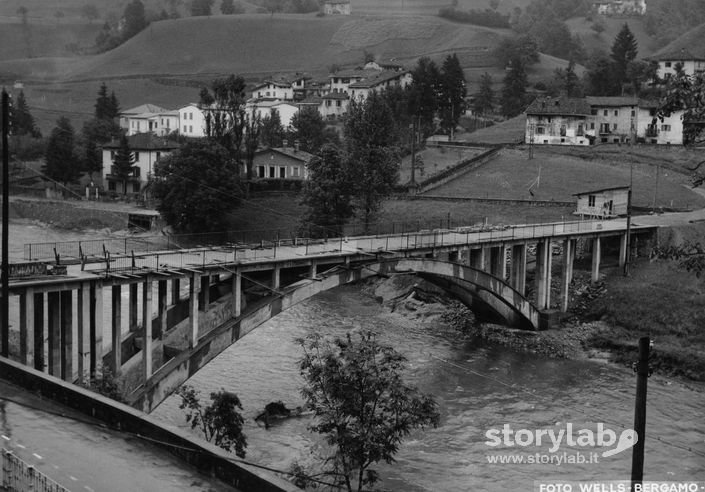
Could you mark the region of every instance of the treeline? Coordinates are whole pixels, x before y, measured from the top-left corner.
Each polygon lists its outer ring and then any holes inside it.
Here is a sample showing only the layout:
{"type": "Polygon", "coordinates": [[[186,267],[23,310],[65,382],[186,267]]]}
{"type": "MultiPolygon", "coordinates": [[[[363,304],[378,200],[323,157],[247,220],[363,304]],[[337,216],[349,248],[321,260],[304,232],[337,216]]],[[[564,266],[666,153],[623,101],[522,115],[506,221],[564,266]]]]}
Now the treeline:
{"type": "Polygon", "coordinates": [[[453,7],[445,7],[440,9],[438,14],[440,17],[455,21],[493,28],[510,28],[510,15],[503,14],[489,8],[484,10],[475,9],[469,10],[460,10],[453,7]]]}

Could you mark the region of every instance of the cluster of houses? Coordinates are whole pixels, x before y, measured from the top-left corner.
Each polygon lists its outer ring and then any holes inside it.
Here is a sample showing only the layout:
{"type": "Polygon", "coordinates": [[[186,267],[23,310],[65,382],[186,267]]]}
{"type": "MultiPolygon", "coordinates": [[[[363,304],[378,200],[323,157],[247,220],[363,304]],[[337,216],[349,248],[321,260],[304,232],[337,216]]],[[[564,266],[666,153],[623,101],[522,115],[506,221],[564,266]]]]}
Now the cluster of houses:
{"type": "MultiPolygon", "coordinates": [[[[315,108],[325,119],[335,120],[345,115],[352,100],[364,101],[370,93],[396,86],[404,87],[411,83],[411,73],[398,66],[381,66],[376,63],[369,63],[360,69],[346,70],[330,74],[325,81],[315,81],[310,77],[300,74],[271,78],[254,87],[245,106],[247,116],[265,118],[276,110],[284,128],[289,127],[295,114],[303,108],[315,108]]],[[[115,176],[113,162],[118,146],[116,141],[103,146],[103,181],[108,190],[120,193],[140,193],[153,172],[155,162],[177,149],[178,145],[164,137],[174,134],[192,138],[200,138],[206,136],[206,115],[214,108],[204,107],[196,103],[190,103],[176,109],[171,110],[151,104],[145,104],[120,112],[119,125],[125,130],[135,161],[133,174],[125,185],[125,181],[115,176]]],[[[285,145],[281,148],[262,149],[255,155],[254,168],[257,176],[263,178],[306,179],[306,165],[311,155],[298,149],[296,145],[285,145]]]]}
{"type": "Polygon", "coordinates": [[[593,3],[593,8],[599,15],[614,16],[631,16],[635,15],[642,16],[646,14],[646,0],[604,0],[593,3]]]}

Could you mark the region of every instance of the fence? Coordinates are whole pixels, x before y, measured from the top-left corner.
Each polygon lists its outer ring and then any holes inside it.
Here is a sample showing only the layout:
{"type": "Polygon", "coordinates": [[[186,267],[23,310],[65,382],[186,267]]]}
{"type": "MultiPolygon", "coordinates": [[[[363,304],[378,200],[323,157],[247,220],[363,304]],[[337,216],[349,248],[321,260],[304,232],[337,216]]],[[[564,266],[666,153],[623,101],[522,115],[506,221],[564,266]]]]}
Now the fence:
{"type": "Polygon", "coordinates": [[[10,450],[2,449],[0,452],[2,464],[0,468],[0,490],[11,492],[70,492],[70,491],[52,480],[29,464],[17,457],[10,450]]]}

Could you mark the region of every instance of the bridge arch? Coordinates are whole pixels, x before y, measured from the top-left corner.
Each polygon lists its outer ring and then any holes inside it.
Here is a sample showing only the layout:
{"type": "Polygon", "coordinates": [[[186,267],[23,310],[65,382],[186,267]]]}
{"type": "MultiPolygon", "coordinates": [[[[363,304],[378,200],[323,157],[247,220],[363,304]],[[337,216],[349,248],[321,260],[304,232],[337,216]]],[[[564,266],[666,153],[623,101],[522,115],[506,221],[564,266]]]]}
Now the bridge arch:
{"type": "Polygon", "coordinates": [[[128,401],[135,407],[149,413],[195,373],[240,338],[283,311],[321,292],[346,284],[374,276],[413,272],[429,277],[433,281],[441,281],[445,287],[467,304],[472,304],[472,299],[477,298],[504,317],[511,324],[537,329],[539,325],[539,312],[527,299],[501,279],[483,271],[463,265],[424,258],[397,258],[385,260],[374,260],[349,267],[335,267],[314,279],[305,279],[280,289],[278,294],[255,306],[238,318],[229,320],[201,337],[195,347],[182,351],[160,368],[128,397],[128,401]]]}

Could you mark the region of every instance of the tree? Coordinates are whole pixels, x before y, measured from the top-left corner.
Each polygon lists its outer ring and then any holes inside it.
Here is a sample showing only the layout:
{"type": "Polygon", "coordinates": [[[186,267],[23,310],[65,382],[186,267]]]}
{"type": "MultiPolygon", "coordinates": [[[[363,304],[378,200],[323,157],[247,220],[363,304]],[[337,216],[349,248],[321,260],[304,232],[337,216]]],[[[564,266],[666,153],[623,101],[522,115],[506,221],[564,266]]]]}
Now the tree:
{"type": "Polygon", "coordinates": [[[222,0],[220,9],[222,14],[227,15],[231,15],[235,13],[235,11],[234,0],[222,0]]]}
{"type": "Polygon", "coordinates": [[[518,57],[512,60],[504,79],[501,97],[501,106],[502,114],[508,117],[513,117],[518,115],[524,110],[526,94],[527,77],[524,65],[518,57]]]}
{"type": "MultiPolygon", "coordinates": [[[[682,69],[678,69],[675,74],[667,79],[665,93],[659,102],[658,117],[662,119],[678,111],[683,111],[684,133],[684,143],[689,144],[699,143],[702,139],[702,135],[704,130],[702,121],[705,121],[705,73],[697,72],[689,77],[682,69]]],[[[693,186],[701,186],[705,181],[705,177],[701,173],[702,162],[694,169],[693,186]]]]}
{"type": "Polygon", "coordinates": [[[616,37],[611,49],[610,57],[614,64],[614,79],[621,89],[622,84],[627,80],[627,67],[636,57],[638,53],[638,44],[627,23],[625,23],[616,37]]]}
{"type": "Polygon", "coordinates": [[[264,6],[266,10],[270,12],[272,18],[275,12],[279,12],[283,10],[283,0],[264,0],[264,6]]]}
{"type": "Polygon", "coordinates": [[[360,212],[367,231],[383,200],[392,190],[398,180],[399,168],[401,160],[399,150],[394,145],[395,125],[392,112],[379,94],[373,92],[362,102],[354,100],[350,102],[344,125],[344,133],[347,149],[351,162],[352,177],[355,188],[356,207],[360,212]]]}
{"type": "Polygon", "coordinates": [[[562,93],[572,98],[582,97],[582,85],[580,80],[575,71],[575,62],[571,59],[566,69],[559,68],[554,71],[554,95],[562,93]]]}
{"type": "Polygon", "coordinates": [[[10,121],[13,134],[21,136],[24,135],[28,135],[34,138],[41,138],[41,133],[37,127],[34,119],[29,110],[29,108],[23,91],[20,91],[13,105],[10,121]]]}
{"type": "Polygon", "coordinates": [[[317,421],[309,427],[312,431],[324,435],[333,452],[330,458],[338,484],[349,492],[367,490],[379,479],[377,472],[369,467],[381,461],[392,463],[404,438],[415,429],[437,426],[440,418],[436,404],[432,397],[421,393],[402,379],[405,358],[391,347],[379,343],[374,333],[368,332],[327,341],[319,335],[311,335],[305,339],[298,339],[305,355],[298,364],[305,383],[302,394],[308,408],[314,412],[317,421]]]}
{"type": "Polygon", "coordinates": [[[94,115],[96,119],[105,120],[113,120],[119,116],[119,104],[114,92],[108,95],[108,89],[106,84],[103,81],[100,86],[94,107],[94,115]]]}
{"type": "Polygon", "coordinates": [[[89,174],[91,181],[93,181],[93,174],[102,171],[102,158],[100,150],[96,144],[95,140],[86,140],[85,153],[83,163],[83,171],[89,174]]]}
{"type": "Polygon", "coordinates": [[[205,111],[206,135],[226,149],[238,165],[241,159],[240,155],[246,118],[244,107],[246,100],[245,89],[246,85],[244,79],[239,76],[231,75],[226,78],[214,79],[211,84],[211,91],[204,87],[200,93],[200,107],[205,111]]]}
{"type": "Polygon", "coordinates": [[[56,127],[51,132],[47,146],[45,156],[45,163],[43,167],[43,172],[51,179],[65,185],[75,181],[79,178],[81,172],[79,162],[75,155],[74,146],[75,137],[73,128],[69,120],[65,117],[60,117],[57,121],[56,127]]]}
{"type": "Polygon", "coordinates": [[[81,16],[87,19],[91,25],[93,21],[99,18],[99,12],[96,6],[91,3],[86,3],[81,9],[81,16]]]}
{"type": "Polygon", "coordinates": [[[465,103],[465,98],[467,94],[465,77],[457,55],[453,54],[446,57],[443,63],[440,75],[439,114],[441,121],[441,127],[451,136],[466,108],[465,103]]]}
{"type": "Polygon", "coordinates": [[[315,154],[320,149],[324,142],[324,137],[325,123],[318,109],[307,106],[295,113],[291,120],[290,125],[291,128],[290,135],[295,141],[298,141],[302,150],[315,154]]]}
{"type": "Polygon", "coordinates": [[[601,53],[594,53],[587,63],[587,71],[585,75],[585,79],[586,93],[592,96],[613,96],[619,94],[619,84],[614,71],[613,62],[605,55],[601,53]]]}
{"type": "Polygon", "coordinates": [[[479,91],[475,99],[473,107],[474,111],[479,114],[485,114],[492,111],[495,97],[494,91],[492,87],[493,83],[493,79],[489,73],[485,72],[480,78],[479,91]]]}
{"type": "Polygon", "coordinates": [[[191,9],[191,16],[210,16],[212,13],[212,6],[215,0],[192,0],[191,9]]]}
{"type": "Polygon", "coordinates": [[[124,25],[122,33],[122,39],[126,40],[134,36],[147,27],[148,23],[146,19],[144,4],[139,0],[133,0],[125,6],[123,17],[124,21],[124,25]]]}
{"type": "Polygon", "coordinates": [[[127,184],[128,180],[133,174],[133,166],[135,162],[134,154],[131,152],[127,136],[124,133],[121,137],[119,147],[115,153],[113,161],[113,167],[112,174],[118,179],[122,181],[123,187],[123,194],[127,195],[127,184]]]}
{"type": "Polygon", "coordinates": [[[326,143],[321,149],[318,155],[311,159],[308,165],[309,177],[305,185],[302,203],[308,207],[302,223],[308,228],[313,237],[343,236],[343,227],[347,220],[353,216],[354,210],[352,202],[354,185],[352,177],[351,163],[346,154],[340,148],[326,143]]]}
{"type": "Polygon", "coordinates": [[[253,176],[253,166],[254,156],[259,146],[260,135],[262,124],[259,114],[254,114],[251,116],[247,116],[245,121],[244,140],[245,153],[246,175],[248,181],[252,180],[253,176]]]}
{"type": "Polygon", "coordinates": [[[262,118],[261,132],[260,139],[263,147],[277,148],[276,147],[281,147],[284,136],[284,132],[279,113],[274,107],[269,114],[262,118]]]}
{"type": "Polygon", "coordinates": [[[527,67],[539,61],[538,43],[534,37],[530,35],[523,35],[515,38],[504,38],[494,50],[494,56],[497,61],[498,66],[503,69],[507,67],[514,58],[520,58],[527,67]]]}
{"type": "Polygon", "coordinates": [[[244,420],[239,410],[242,410],[241,402],[236,394],[223,390],[210,393],[211,404],[204,407],[200,401],[199,392],[189,385],[183,385],[175,393],[182,398],[179,408],[186,411],[186,421],[191,424],[192,429],[199,428],[207,442],[212,441],[218,446],[228,451],[235,449],[235,454],[241,458],[245,458],[246,454],[247,441],[243,431],[244,420]]]}
{"type": "Polygon", "coordinates": [[[211,232],[225,229],[227,215],[239,202],[241,194],[238,167],[228,150],[215,142],[206,139],[190,141],[169,156],[160,160],[155,166],[155,176],[153,182],[154,195],[158,202],[157,209],[171,226],[182,232],[211,232]]]}
{"type": "Polygon", "coordinates": [[[412,78],[411,91],[409,100],[410,106],[410,113],[416,117],[422,128],[425,129],[424,133],[428,135],[432,134],[433,130],[433,121],[438,105],[438,101],[440,81],[440,73],[435,63],[427,57],[422,57],[418,62],[416,67],[412,72],[412,78]]]}
{"type": "Polygon", "coordinates": [[[24,6],[20,6],[16,11],[19,16],[20,14],[22,24],[27,26],[28,22],[28,9],[24,6]]]}

